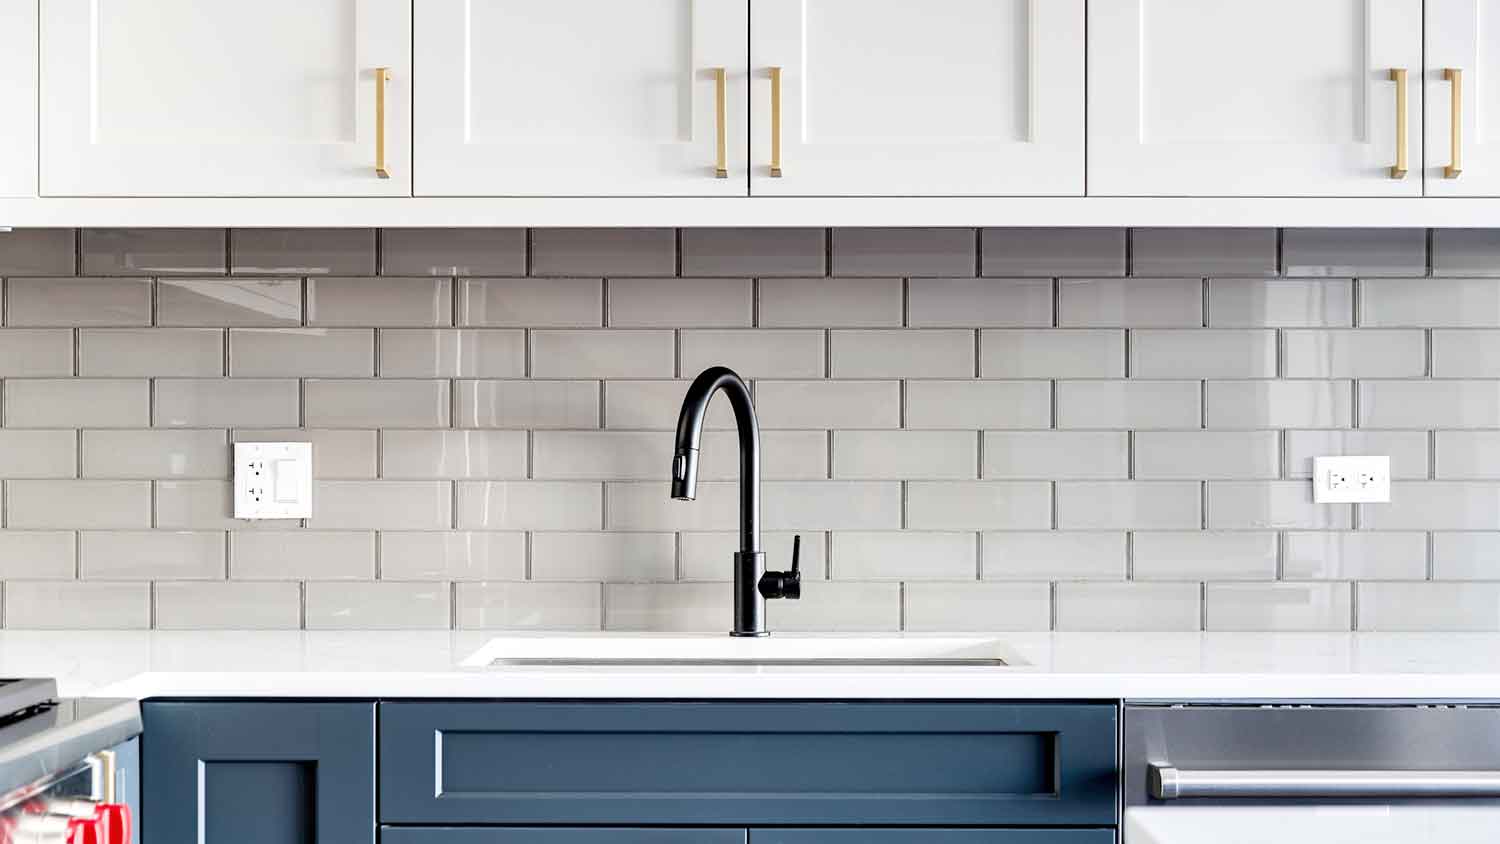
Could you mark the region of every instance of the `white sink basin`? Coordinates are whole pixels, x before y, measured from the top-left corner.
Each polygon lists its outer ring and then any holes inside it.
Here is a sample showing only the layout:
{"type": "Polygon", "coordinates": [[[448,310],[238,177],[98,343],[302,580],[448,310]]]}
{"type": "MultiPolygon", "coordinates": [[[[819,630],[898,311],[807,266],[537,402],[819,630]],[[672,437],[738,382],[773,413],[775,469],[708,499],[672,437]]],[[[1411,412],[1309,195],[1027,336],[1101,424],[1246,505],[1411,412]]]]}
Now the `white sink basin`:
{"type": "Polygon", "coordinates": [[[761,638],[738,638],[725,635],[586,634],[582,635],[516,636],[494,638],[462,663],[467,667],[542,665],[559,666],[780,665],[1016,666],[1024,663],[997,639],[974,637],[878,636],[828,636],[777,634],[761,638]]]}

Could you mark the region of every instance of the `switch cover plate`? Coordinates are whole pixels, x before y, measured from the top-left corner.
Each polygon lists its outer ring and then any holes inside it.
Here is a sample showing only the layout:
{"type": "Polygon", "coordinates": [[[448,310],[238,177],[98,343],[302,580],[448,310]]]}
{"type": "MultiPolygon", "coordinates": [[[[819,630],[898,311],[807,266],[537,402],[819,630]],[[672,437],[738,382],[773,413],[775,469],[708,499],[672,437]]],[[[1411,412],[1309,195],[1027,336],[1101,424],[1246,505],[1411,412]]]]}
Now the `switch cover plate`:
{"type": "Polygon", "coordinates": [[[282,443],[234,443],[234,517],[238,519],[296,519],[312,517],[312,445],[305,442],[286,442],[282,443]]]}
{"type": "Polygon", "coordinates": [[[1337,457],[1314,457],[1314,502],[1319,503],[1388,503],[1391,495],[1390,460],[1388,456],[1335,456],[1337,457]]]}

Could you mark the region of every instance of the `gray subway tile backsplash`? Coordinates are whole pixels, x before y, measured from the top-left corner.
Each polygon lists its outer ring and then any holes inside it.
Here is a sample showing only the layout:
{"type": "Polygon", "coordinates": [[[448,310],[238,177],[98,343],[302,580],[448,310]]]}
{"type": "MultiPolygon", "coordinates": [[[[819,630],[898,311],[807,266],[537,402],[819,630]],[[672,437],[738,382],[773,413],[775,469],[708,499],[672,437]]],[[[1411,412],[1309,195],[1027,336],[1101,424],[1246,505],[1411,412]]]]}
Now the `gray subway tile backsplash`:
{"type": "Polygon", "coordinates": [[[1500,630],[1494,586],[1500,576],[1500,236],[1488,231],[1002,229],[260,230],[28,230],[0,234],[5,320],[0,329],[0,567],[7,627],[336,627],[720,630],[727,615],[738,489],[732,413],[721,399],[710,410],[698,502],[671,502],[663,489],[679,402],[690,378],[709,364],[730,365],[751,381],[762,425],[765,546],[780,567],[799,531],[810,585],[800,604],[773,607],[772,625],[786,630],[1500,630]],[[245,523],[232,518],[228,479],[231,442],[305,439],[315,446],[315,518],[245,523]],[[1389,454],[1396,483],[1390,505],[1314,505],[1307,483],[1315,455],[1389,454]]]}

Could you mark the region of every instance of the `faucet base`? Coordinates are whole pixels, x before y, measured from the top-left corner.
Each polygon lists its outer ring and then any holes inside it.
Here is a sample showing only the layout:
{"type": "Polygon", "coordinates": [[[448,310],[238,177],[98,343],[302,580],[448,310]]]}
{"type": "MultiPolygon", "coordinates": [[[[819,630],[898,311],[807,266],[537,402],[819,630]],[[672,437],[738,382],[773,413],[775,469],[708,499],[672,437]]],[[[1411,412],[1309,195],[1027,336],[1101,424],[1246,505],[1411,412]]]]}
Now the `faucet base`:
{"type": "Polygon", "coordinates": [[[759,638],[770,636],[769,631],[751,632],[746,632],[730,631],[729,635],[732,637],[759,638]]]}

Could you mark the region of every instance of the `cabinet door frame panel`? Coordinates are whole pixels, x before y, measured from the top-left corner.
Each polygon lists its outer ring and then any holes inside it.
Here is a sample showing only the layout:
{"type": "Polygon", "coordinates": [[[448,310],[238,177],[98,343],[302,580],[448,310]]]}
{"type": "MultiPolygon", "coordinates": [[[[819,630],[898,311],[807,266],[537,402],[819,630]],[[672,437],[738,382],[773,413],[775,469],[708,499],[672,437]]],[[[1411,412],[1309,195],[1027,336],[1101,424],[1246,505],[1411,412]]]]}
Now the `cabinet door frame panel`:
{"type": "MultiPolygon", "coordinates": [[[[1364,140],[1339,143],[1219,142],[1147,142],[1144,118],[1145,10],[1150,0],[1090,0],[1088,44],[1088,179],[1090,196],[1113,197],[1242,197],[1325,196],[1416,197],[1422,195],[1421,165],[1423,160],[1422,0],[1363,0],[1365,67],[1361,92],[1364,140]],[[1407,69],[1407,123],[1409,173],[1402,179],[1390,178],[1389,169],[1396,161],[1396,91],[1388,70],[1399,67],[1407,69]]],[[[1283,61],[1274,43],[1266,43],[1266,62],[1283,61]]],[[[1295,21],[1275,21],[1280,25],[1295,25],[1295,21]]]]}
{"type": "MultiPolygon", "coordinates": [[[[1027,31],[1026,137],[1009,142],[990,138],[901,143],[819,142],[807,139],[807,103],[806,6],[817,0],[752,0],[751,194],[759,196],[1082,196],[1084,192],[1085,38],[1085,0],[1024,0],[1027,31]],[[771,67],[781,67],[780,118],[781,177],[771,175],[772,92],[771,67]]],[[[888,118],[898,123],[904,118],[896,113],[888,118]]],[[[965,81],[955,70],[955,84],[965,81]]],[[[875,52],[870,61],[885,60],[875,52]]]]}

